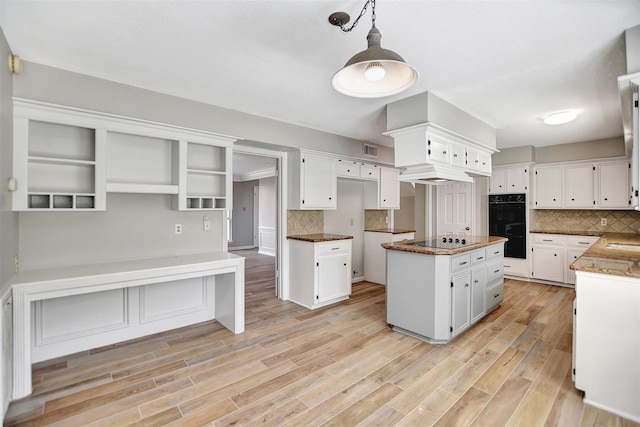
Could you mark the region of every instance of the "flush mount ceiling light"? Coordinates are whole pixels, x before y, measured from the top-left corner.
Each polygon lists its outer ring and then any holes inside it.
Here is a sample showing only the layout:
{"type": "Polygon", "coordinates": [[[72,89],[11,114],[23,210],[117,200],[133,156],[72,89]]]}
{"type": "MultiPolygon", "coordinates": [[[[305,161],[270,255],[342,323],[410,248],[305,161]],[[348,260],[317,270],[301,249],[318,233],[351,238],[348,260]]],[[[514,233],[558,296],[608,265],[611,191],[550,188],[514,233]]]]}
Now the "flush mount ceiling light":
{"type": "Polygon", "coordinates": [[[338,91],[349,96],[364,98],[372,98],[390,96],[406,90],[413,86],[417,81],[419,75],[417,70],[405,62],[401,56],[394,52],[381,47],[381,34],[375,25],[375,0],[367,0],[359,15],[349,29],[345,26],[351,18],[344,12],[336,12],[329,16],[329,21],[332,25],[339,26],[343,32],[350,32],[358,23],[361,17],[365,14],[367,7],[371,2],[372,16],[372,27],[367,36],[368,48],[352,57],[341,70],[335,73],[332,79],[332,85],[338,91]]]}
{"type": "Polygon", "coordinates": [[[564,111],[560,112],[554,113],[547,115],[544,119],[544,123],[548,125],[555,125],[567,123],[572,121],[577,118],[577,113],[573,111],[564,111]]]}

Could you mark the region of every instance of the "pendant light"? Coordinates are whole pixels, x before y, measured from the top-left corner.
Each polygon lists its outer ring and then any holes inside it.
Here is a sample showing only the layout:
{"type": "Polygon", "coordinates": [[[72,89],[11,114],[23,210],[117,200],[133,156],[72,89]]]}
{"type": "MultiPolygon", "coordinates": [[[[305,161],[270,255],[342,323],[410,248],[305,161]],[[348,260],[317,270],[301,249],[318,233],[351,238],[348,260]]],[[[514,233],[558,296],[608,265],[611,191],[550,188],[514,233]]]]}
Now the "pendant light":
{"type": "Polygon", "coordinates": [[[381,34],[375,25],[375,0],[367,0],[360,14],[351,27],[346,28],[345,24],[349,22],[350,16],[343,12],[333,13],[329,18],[330,23],[341,28],[343,32],[351,32],[366,11],[367,7],[371,2],[372,12],[372,27],[367,36],[368,48],[352,57],[341,70],[335,73],[332,79],[332,85],[338,91],[349,96],[364,98],[375,98],[393,95],[409,89],[417,82],[419,74],[415,68],[407,64],[400,55],[392,51],[381,47],[381,34]]]}

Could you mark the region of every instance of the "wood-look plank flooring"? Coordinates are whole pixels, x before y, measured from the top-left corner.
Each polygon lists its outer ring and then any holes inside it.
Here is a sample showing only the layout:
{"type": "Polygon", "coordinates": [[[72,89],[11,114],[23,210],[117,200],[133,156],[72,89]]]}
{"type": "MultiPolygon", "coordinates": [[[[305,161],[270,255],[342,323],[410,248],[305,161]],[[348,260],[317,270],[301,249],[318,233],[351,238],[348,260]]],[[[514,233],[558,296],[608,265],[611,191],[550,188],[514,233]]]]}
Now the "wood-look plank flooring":
{"type": "Polygon", "coordinates": [[[575,389],[571,380],[572,313],[573,289],[511,280],[505,281],[505,300],[501,307],[447,345],[436,347],[390,330],[385,321],[385,287],[365,282],[354,284],[352,297],[346,302],[312,311],[274,297],[274,259],[251,251],[238,251],[247,258],[246,287],[246,332],[237,336],[212,321],[33,365],[33,396],[11,403],[5,422],[5,426],[135,426],[263,425],[277,426],[639,426],[629,421],[583,404],[581,392],[575,389]]]}

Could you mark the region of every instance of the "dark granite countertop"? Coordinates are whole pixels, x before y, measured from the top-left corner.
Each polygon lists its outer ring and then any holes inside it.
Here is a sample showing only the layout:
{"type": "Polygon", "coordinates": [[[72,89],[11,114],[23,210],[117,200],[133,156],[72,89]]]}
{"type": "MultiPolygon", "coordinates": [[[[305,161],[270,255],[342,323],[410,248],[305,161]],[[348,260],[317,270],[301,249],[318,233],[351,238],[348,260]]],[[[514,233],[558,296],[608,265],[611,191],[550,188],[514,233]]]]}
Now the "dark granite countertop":
{"type": "Polygon", "coordinates": [[[297,240],[309,242],[322,242],[329,241],[342,240],[353,239],[353,236],[341,235],[325,233],[313,233],[315,234],[295,235],[289,235],[285,238],[292,240],[297,240]]]}
{"type": "Polygon", "coordinates": [[[404,240],[399,242],[383,243],[382,247],[389,250],[393,250],[431,255],[452,255],[464,252],[478,249],[495,244],[505,242],[509,239],[503,237],[491,236],[480,236],[473,235],[465,237],[470,241],[477,243],[471,244],[462,248],[450,249],[433,248],[418,246],[413,246],[412,243],[426,241],[434,239],[439,239],[445,236],[438,236],[434,237],[409,240],[404,240]]]}

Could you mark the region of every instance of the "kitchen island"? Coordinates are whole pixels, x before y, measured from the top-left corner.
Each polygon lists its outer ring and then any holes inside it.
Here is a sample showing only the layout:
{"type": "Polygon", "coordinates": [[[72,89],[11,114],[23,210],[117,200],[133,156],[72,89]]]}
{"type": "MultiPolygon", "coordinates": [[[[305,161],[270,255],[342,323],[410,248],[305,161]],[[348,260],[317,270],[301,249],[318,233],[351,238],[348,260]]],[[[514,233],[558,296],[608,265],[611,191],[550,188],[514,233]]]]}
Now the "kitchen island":
{"type": "Polygon", "coordinates": [[[386,250],[387,280],[386,304],[388,324],[395,330],[433,344],[445,344],[495,309],[503,299],[503,278],[504,246],[507,238],[488,236],[469,236],[449,241],[449,236],[441,236],[434,239],[418,239],[381,244],[386,250]]]}
{"type": "Polygon", "coordinates": [[[585,392],[583,402],[640,423],[640,236],[634,234],[606,233],[570,266],[576,272],[576,299],[574,303],[574,343],[573,348],[575,387],[585,392]]]}

